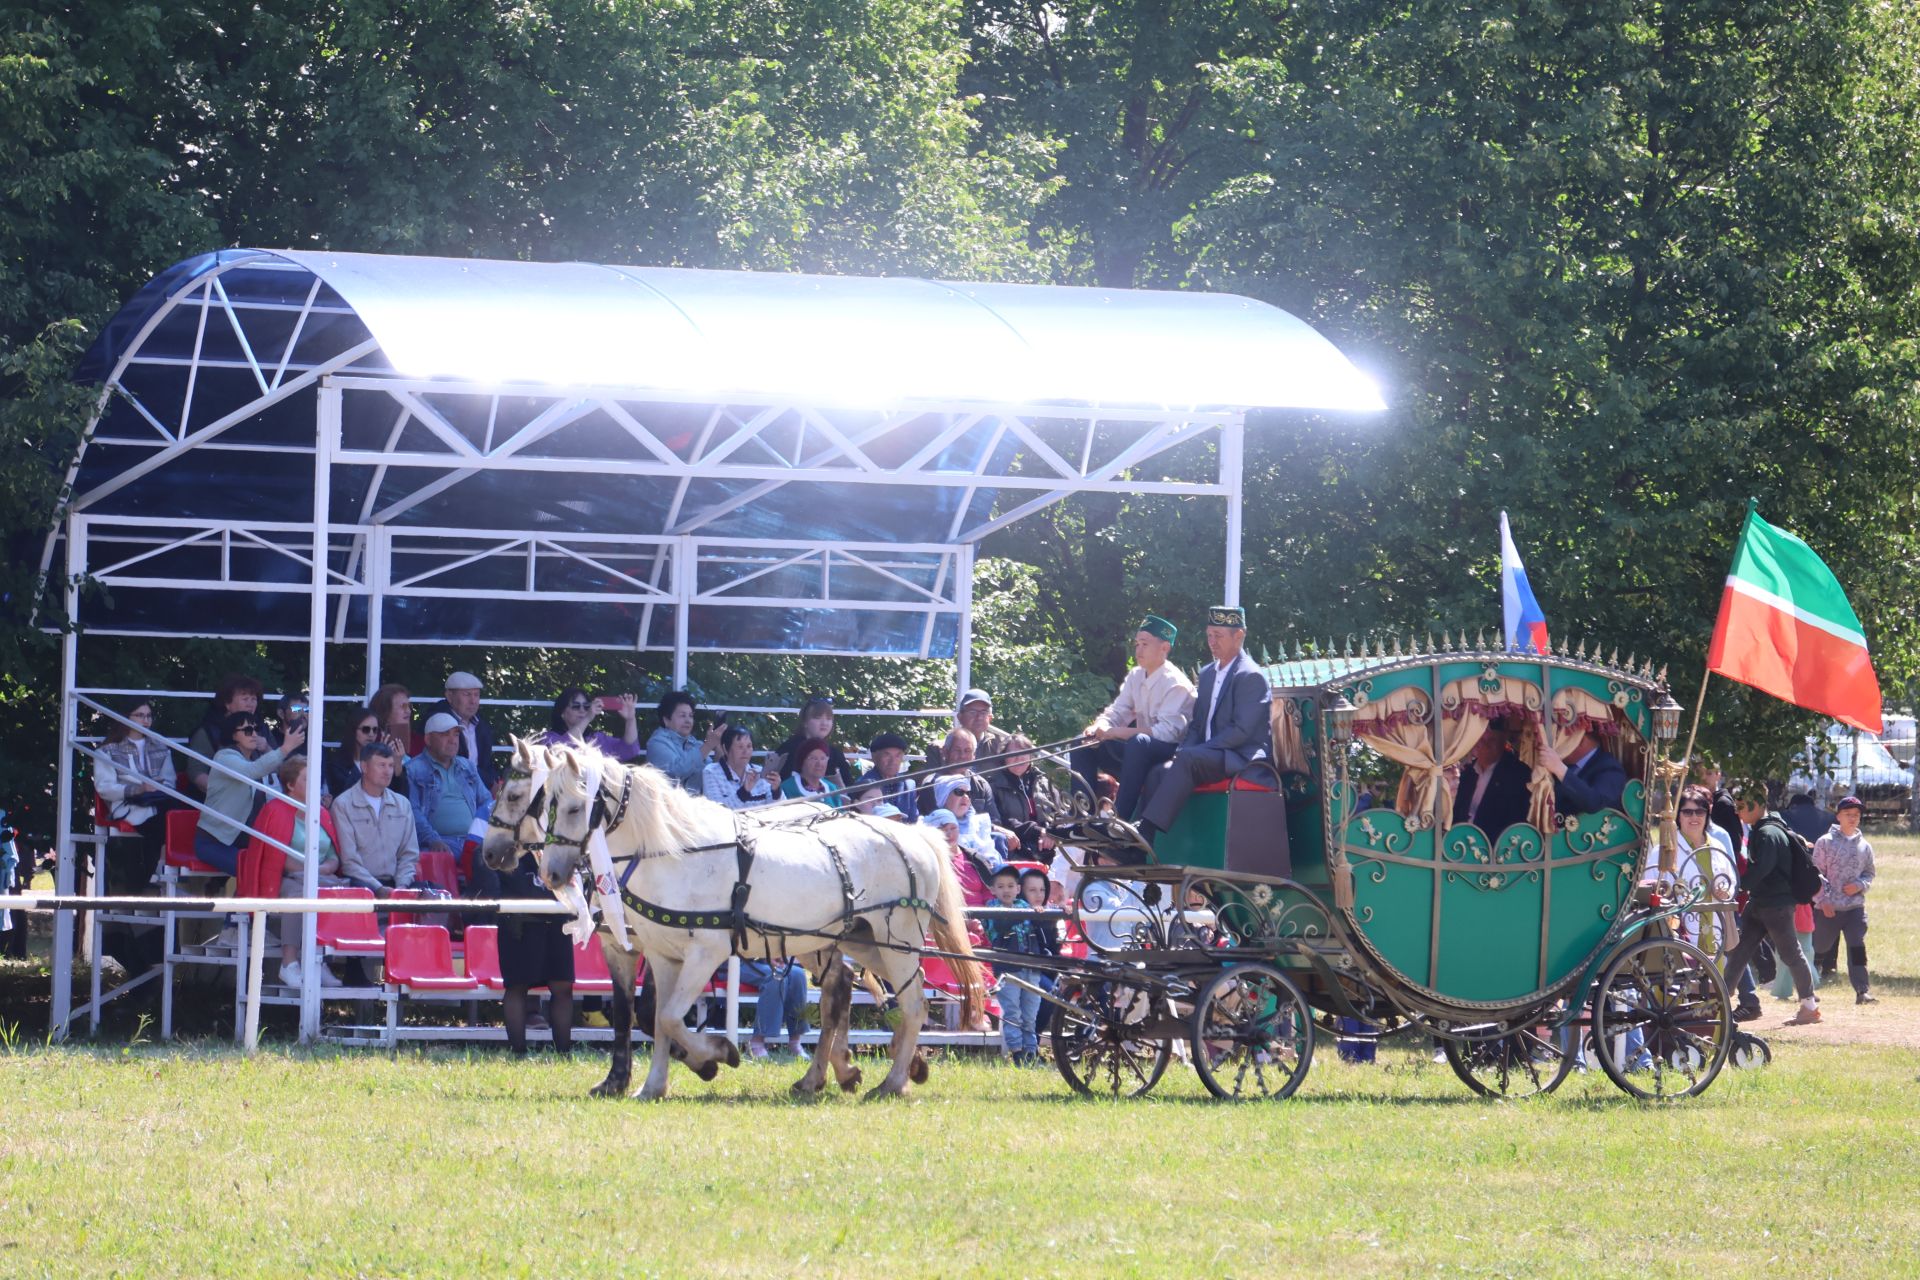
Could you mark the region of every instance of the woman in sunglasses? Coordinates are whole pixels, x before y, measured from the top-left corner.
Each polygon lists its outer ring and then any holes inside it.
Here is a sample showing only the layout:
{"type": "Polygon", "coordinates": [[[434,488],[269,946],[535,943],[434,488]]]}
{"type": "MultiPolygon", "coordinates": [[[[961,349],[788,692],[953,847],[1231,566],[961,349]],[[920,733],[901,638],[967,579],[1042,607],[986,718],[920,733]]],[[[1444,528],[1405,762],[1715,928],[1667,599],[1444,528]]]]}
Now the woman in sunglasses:
{"type": "Polygon", "coordinates": [[[579,688],[566,688],[555,701],[550,723],[550,730],[537,741],[540,746],[591,746],[618,760],[631,761],[642,755],[634,698],[632,694],[619,695],[610,700],[591,696],[579,688]],[[603,731],[593,731],[587,726],[604,711],[609,711],[623,719],[622,735],[617,738],[603,731]]]}
{"type": "MultiPolygon", "coordinates": [[[[1678,852],[1676,870],[1668,891],[1685,895],[1704,889],[1703,904],[1731,901],[1739,879],[1729,834],[1708,820],[1714,797],[1706,787],[1692,784],[1682,790],[1677,810],[1678,852]]],[[[1717,955],[1728,945],[1729,912],[1706,910],[1685,913],[1678,922],[1683,939],[1700,946],[1711,955],[1717,955]]],[[[1649,848],[1643,879],[1658,880],[1658,846],[1649,848]]]]}
{"type": "Polygon", "coordinates": [[[252,711],[236,711],[220,722],[219,747],[207,782],[207,810],[201,814],[195,840],[195,853],[202,861],[229,875],[236,875],[239,849],[248,837],[242,828],[266,799],[267,793],[248,785],[247,780],[260,781],[275,773],[286,753],[305,743],[305,725],[290,726],[280,749],[268,750],[260,717],[252,711]]]}
{"type": "Polygon", "coordinates": [[[381,722],[378,713],[369,705],[354,711],[339,723],[339,742],[335,749],[325,754],[323,765],[323,803],[330,806],[332,798],[343,795],[360,780],[362,772],[359,761],[360,749],[381,738],[381,722]]]}

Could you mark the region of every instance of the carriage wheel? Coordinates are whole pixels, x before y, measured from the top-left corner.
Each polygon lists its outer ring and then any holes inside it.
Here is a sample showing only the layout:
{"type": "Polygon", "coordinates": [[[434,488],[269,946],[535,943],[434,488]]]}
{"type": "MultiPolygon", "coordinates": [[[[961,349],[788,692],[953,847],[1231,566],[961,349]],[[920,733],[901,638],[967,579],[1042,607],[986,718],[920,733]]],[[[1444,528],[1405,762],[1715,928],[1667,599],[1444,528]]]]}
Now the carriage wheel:
{"type": "Polygon", "coordinates": [[[1290,1096],[1304,1079],[1311,1062],[1314,1042],[1312,1012],[1296,984],[1281,971],[1266,964],[1248,964],[1226,969],[1208,984],[1198,999],[1190,1022],[1194,1065],[1204,1085],[1217,1097],[1234,1100],[1262,1097],[1280,1100],[1290,1096]]]}
{"type": "Polygon", "coordinates": [[[1577,1032],[1556,1032],[1536,1024],[1498,1038],[1467,1041],[1443,1039],[1443,1047],[1450,1067],[1467,1086],[1483,1096],[1514,1099],[1550,1093],[1565,1081],[1574,1064],[1572,1043],[1563,1043],[1563,1038],[1576,1042],[1577,1032]]]}
{"type": "Polygon", "coordinates": [[[1694,1096],[1706,1090],[1726,1062],[1734,1037],[1733,1007],[1725,983],[1711,959],[1698,948],[1679,939],[1656,937],[1635,941],[1606,965],[1593,996],[1594,1046],[1603,1069],[1619,1088],[1641,1099],[1667,1101],[1694,1096]]]}
{"type": "Polygon", "coordinates": [[[1082,1094],[1136,1097],[1145,1095],[1156,1086],[1171,1059],[1171,1041],[1139,1038],[1140,1026],[1154,1018],[1154,995],[1148,988],[1120,982],[1090,982],[1074,979],[1062,983],[1055,995],[1080,1013],[1080,1019],[1054,1008],[1049,1033],[1055,1066],[1073,1089],[1082,1094]]]}
{"type": "Polygon", "coordinates": [[[1772,1058],[1770,1046],[1766,1040],[1736,1029],[1733,1038],[1733,1046],[1729,1055],[1729,1064],[1740,1069],[1750,1069],[1770,1065],[1772,1058]]]}

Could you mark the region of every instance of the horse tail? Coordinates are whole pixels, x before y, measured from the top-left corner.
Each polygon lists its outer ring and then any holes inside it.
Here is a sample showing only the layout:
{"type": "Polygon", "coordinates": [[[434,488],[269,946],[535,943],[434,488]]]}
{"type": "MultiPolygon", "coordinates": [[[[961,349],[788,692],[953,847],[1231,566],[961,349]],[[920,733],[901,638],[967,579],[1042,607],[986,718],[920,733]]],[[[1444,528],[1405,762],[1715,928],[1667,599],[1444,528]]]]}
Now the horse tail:
{"type": "Polygon", "coordinates": [[[938,947],[956,957],[947,961],[961,985],[963,1005],[962,1026],[969,1028],[976,1026],[985,1013],[985,990],[981,965],[974,958],[968,931],[967,905],[950,859],[942,848],[937,859],[938,880],[931,933],[938,947]]]}

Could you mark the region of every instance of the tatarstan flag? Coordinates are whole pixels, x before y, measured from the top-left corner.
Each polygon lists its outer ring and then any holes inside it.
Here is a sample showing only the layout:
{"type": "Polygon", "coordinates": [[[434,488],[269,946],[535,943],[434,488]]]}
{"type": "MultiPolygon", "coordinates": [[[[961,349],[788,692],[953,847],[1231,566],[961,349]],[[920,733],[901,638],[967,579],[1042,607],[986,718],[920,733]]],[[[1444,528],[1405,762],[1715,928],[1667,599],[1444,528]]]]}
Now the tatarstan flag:
{"type": "Polygon", "coordinates": [[[1804,541],[1764,521],[1750,506],[1726,585],[1708,656],[1709,670],[1855,727],[1877,733],[1882,729],[1880,691],[1859,621],[1832,571],[1804,541]]]}

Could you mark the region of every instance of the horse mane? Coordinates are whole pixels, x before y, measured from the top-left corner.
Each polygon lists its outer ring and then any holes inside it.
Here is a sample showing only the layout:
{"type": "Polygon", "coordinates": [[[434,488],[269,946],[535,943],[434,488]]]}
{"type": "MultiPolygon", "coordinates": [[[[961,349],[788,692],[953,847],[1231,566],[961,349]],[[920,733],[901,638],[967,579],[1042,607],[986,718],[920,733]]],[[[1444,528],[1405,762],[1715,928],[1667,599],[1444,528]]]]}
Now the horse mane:
{"type": "MultiPolygon", "coordinates": [[[[706,842],[713,813],[727,814],[725,807],[685,792],[661,771],[645,764],[632,765],[601,755],[601,789],[623,769],[633,785],[625,824],[637,840],[640,852],[652,855],[670,855],[706,842]]],[[[592,748],[561,748],[562,753],[577,772],[584,774],[590,762],[584,757],[592,748]]]]}

